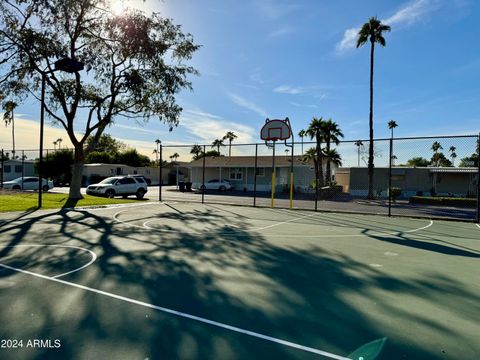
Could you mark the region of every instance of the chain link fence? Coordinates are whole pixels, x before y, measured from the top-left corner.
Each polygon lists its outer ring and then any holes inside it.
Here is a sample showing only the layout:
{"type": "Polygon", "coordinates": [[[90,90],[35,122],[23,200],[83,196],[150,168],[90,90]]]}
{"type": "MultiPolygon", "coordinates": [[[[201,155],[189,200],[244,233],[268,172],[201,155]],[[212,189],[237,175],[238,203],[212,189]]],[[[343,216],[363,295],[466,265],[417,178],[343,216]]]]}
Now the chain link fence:
{"type": "MultiPolygon", "coordinates": [[[[479,221],[479,135],[457,136],[375,139],[373,143],[374,172],[369,176],[368,165],[370,142],[366,140],[344,141],[337,144],[321,144],[320,153],[315,142],[301,141],[294,144],[287,142],[248,144],[200,145],[196,144],[184,145],[159,144],[153,155],[154,166],[143,169],[121,169],[120,165],[104,164],[115,168],[112,173],[85,174],[86,182],[92,181],[94,175],[101,178],[133,171],[151,179],[152,185],[149,194],[152,200],[196,202],[200,203],[240,205],[386,215],[469,220],[479,221]]],[[[37,164],[40,153],[36,150],[2,150],[0,175],[2,183],[20,177],[37,176],[37,164]]],[[[55,186],[69,184],[69,170],[64,168],[60,173],[52,172],[49,166],[43,166],[43,176],[54,180],[55,186]]],[[[43,152],[44,163],[61,154],[59,149],[48,149],[43,152]]],[[[86,166],[86,172],[100,169],[86,166]]]]}

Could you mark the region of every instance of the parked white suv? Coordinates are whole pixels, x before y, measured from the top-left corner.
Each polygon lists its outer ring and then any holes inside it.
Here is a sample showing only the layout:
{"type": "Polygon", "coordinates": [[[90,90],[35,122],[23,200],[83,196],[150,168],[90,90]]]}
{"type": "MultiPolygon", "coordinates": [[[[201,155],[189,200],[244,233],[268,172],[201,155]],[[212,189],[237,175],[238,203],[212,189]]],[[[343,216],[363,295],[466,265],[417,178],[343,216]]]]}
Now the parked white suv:
{"type": "Polygon", "coordinates": [[[117,196],[121,196],[126,197],[130,195],[135,195],[138,199],[142,199],[147,191],[147,184],[144,179],[132,176],[116,176],[107,178],[96,184],[89,185],[86,190],[86,193],[90,195],[103,196],[110,198],[117,196]]]}

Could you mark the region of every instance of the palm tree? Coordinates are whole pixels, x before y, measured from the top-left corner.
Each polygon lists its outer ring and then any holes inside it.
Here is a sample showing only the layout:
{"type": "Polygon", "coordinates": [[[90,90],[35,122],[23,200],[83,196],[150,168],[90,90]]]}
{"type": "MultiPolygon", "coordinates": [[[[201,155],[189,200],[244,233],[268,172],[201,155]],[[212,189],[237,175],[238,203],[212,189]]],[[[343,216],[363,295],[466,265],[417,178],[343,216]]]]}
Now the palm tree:
{"type": "Polygon", "coordinates": [[[363,143],[361,140],[357,140],[354,144],[356,147],[357,145],[357,166],[360,167],[360,152],[361,146],[362,148],[364,144],[363,143]]]}
{"type": "Polygon", "coordinates": [[[455,146],[451,146],[449,149],[450,153],[450,156],[452,160],[452,166],[455,166],[454,161],[455,163],[455,157],[456,159],[457,155],[455,151],[456,151],[456,147],[455,146]]]}
{"type": "Polygon", "coordinates": [[[342,166],[342,160],[341,156],[338,152],[336,148],[328,150],[326,148],[323,152],[324,157],[328,159],[328,161],[332,163],[337,166],[337,167],[342,166]]]}
{"type": "Polygon", "coordinates": [[[317,210],[317,206],[318,196],[319,187],[323,187],[323,171],[322,150],[321,146],[323,141],[323,127],[324,121],[322,117],[318,118],[314,117],[311,121],[306,131],[306,135],[313,139],[315,138],[316,142],[316,156],[317,160],[315,163],[315,210],[317,210]]]}
{"type": "Polygon", "coordinates": [[[224,144],[222,139],[217,139],[213,141],[211,147],[214,149],[216,146],[218,154],[220,155],[220,146],[223,146],[224,144]]]}
{"type": "Polygon", "coordinates": [[[397,127],[398,127],[398,125],[394,120],[390,120],[388,123],[388,127],[391,131],[391,138],[393,138],[393,129],[397,127]]]}
{"type": "Polygon", "coordinates": [[[317,157],[316,148],[313,147],[306,150],[302,157],[302,162],[307,164],[313,161],[315,169],[317,168],[317,157]]]}
{"type": "Polygon", "coordinates": [[[58,149],[60,149],[61,143],[63,141],[62,138],[58,138],[57,141],[58,145],[58,149]]]}
{"type": "Polygon", "coordinates": [[[53,141],[54,149],[55,151],[56,149],[57,141],[53,141]]]}
{"type": "Polygon", "coordinates": [[[175,161],[175,163],[177,159],[180,155],[179,154],[175,152],[175,153],[170,156],[171,161],[175,161]]]}
{"type": "Polygon", "coordinates": [[[5,124],[5,126],[12,125],[12,159],[16,159],[15,152],[15,130],[14,115],[14,111],[18,104],[13,101],[8,101],[3,104],[4,115],[3,117],[5,124]]]}
{"type": "Polygon", "coordinates": [[[156,155],[156,162],[158,165],[159,158],[158,160],[159,152],[157,149],[154,149],[152,153],[156,155]]]}
{"type": "Polygon", "coordinates": [[[374,54],[375,42],[385,47],[386,43],[382,33],[391,30],[390,26],[382,24],[376,17],[371,17],[368,22],[363,25],[359,32],[356,46],[358,48],[370,41],[371,46],[370,61],[370,100],[369,123],[369,145],[368,168],[368,198],[372,200],[374,196],[373,191],[374,156],[373,136],[373,87],[374,65],[374,54]]]}
{"type": "Polygon", "coordinates": [[[233,132],[229,131],[226,134],[222,139],[223,140],[229,140],[229,157],[231,157],[231,145],[232,141],[236,139],[238,137],[233,132]]]}
{"type": "MultiPolygon", "coordinates": [[[[339,138],[341,138],[344,136],[339,127],[337,123],[336,123],[330,119],[325,121],[322,128],[323,132],[323,137],[326,144],[326,152],[330,154],[331,146],[332,141],[337,146],[340,142],[339,138]]],[[[327,184],[330,184],[331,176],[331,164],[330,160],[327,160],[326,174],[327,184]]]]}
{"type": "Polygon", "coordinates": [[[437,166],[439,165],[440,159],[438,152],[438,150],[444,149],[443,148],[439,142],[436,141],[432,144],[431,149],[434,153],[432,157],[432,165],[437,166]]]}
{"type": "Polygon", "coordinates": [[[303,139],[306,134],[305,130],[303,129],[299,131],[298,135],[301,139],[301,152],[303,155],[303,139]]]}
{"type": "Polygon", "coordinates": [[[196,160],[201,156],[199,156],[202,151],[202,147],[200,145],[196,144],[194,145],[193,145],[190,151],[190,153],[194,155],[193,158],[195,160],[196,160]]]}

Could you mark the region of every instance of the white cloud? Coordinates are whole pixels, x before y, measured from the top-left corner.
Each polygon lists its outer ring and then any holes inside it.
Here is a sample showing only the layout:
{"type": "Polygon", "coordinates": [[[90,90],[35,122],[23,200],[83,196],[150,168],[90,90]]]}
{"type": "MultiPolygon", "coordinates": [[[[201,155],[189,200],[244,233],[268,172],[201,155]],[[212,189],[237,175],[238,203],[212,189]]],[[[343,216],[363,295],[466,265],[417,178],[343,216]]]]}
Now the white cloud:
{"type": "Polygon", "coordinates": [[[273,89],[274,92],[288,94],[300,94],[305,92],[307,90],[303,87],[294,87],[287,85],[281,85],[273,89]]]}
{"type": "Polygon", "coordinates": [[[358,31],[359,33],[360,28],[351,28],[346,30],[342,39],[337,45],[336,50],[337,48],[337,52],[340,52],[349,49],[353,48],[356,46],[356,42],[358,31]]]}
{"type": "MultiPolygon", "coordinates": [[[[23,119],[19,114],[15,116],[15,136],[16,150],[39,150],[39,132],[40,124],[36,121],[23,119]]],[[[72,148],[73,146],[69,140],[67,133],[63,128],[53,127],[46,123],[45,122],[44,131],[44,148],[53,149],[54,147],[53,142],[62,137],[61,147],[67,147],[72,148]]],[[[0,134],[0,147],[6,150],[12,150],[12,145],[11,126],[3,128],[0,134]]],[[[79,133],[77,136],[81,136],[79,133]]]]}
{"type": "Polygon", "coordinates": [[[210,144],[214,140],[222,137],[229,131],[234,132],[238,138],[234,141],[237,143],[249,143],[253,142],[255,130],[249,126],[232,121],[226,120],[216,115],[196,110],[187,110],[183,112],[179,126],[184,127],[187,132],[199,139],[198,143],[203,143],[210,144]]]}
{"type": "Polygon", "coordinates": [[[254,103],[236,94],[230,93],[229,96],[232,101],[239,106],[247,109],[265,118],[267,117],[267,112],[263,109],[254,103]]]}
{"type": "Polygon", "coordinates": [[[406,6],[397,11],[393,16],[381,21],[387,24],[393,26],[391,25],[405,24],[410,25],[422,20],[423,16],[427,13],[431,12],[437,8],[438,1],[432,0],[417,0],[410,3],[406,6]]]}
{"type": "MultiPolygon", "coordinates": [[[[394,27],[394,29],[405,25],[411,25],[422,20],[426,14],[436,10],[439,6],[439,0],[415,0],[410,2],[401,8],[391,16],[381,21],[383,23],[394,27]]],[[[357,35],[361,27],[356,27],[354,28],[350,28],[345,31],[342,39],[336,46],[337,53],[354,48],[356,45],[357,35]]]]}

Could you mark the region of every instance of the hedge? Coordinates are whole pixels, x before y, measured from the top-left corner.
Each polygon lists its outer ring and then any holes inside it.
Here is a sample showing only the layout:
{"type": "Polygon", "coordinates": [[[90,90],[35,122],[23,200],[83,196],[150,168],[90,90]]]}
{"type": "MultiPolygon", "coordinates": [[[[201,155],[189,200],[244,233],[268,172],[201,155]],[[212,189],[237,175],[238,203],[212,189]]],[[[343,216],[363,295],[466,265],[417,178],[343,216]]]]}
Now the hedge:
{"type": "Polygon", "coordinates": [[[460,206],[464,206],[473,207],[477,205],[477,200],[473,198],[465,198],[443,197],[429,197],[417,196],[413,196],[409,198],[409,203],[414,204],[422,204],[437,205],[460,206]]]}

